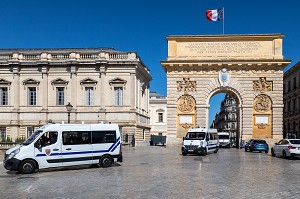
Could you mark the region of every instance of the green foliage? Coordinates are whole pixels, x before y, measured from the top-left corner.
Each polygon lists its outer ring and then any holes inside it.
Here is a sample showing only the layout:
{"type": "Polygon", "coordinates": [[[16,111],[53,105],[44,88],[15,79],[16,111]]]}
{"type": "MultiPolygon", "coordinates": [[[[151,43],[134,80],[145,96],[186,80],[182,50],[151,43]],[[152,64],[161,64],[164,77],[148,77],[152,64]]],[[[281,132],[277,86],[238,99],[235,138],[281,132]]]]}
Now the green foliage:
{"type": "Polygon", "coordinates": [[[12,142],[12,139],[8,137],[6,138],[2,138],[1,142],[12,142]]]}
{"type": "Polygon", "coordinates": [[[19,138],[18,137],[15,141],[15,142],[20,143],[24,142],[25,140],[25,138],[23,137],[19,138]]]}

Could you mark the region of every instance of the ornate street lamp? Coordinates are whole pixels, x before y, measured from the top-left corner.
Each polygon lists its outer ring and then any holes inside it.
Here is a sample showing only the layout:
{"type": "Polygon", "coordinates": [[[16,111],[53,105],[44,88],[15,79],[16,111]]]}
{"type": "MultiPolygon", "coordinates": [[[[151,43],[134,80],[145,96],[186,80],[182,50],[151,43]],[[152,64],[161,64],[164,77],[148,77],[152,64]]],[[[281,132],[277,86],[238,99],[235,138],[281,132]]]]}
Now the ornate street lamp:
{"type": "Polygon", "coordinates": [[[68,123],[70,123],[70,113],[73,107],[70,103],[69,101],[67,105],[66,106],[66,107],[68,114],[68,123]]]}

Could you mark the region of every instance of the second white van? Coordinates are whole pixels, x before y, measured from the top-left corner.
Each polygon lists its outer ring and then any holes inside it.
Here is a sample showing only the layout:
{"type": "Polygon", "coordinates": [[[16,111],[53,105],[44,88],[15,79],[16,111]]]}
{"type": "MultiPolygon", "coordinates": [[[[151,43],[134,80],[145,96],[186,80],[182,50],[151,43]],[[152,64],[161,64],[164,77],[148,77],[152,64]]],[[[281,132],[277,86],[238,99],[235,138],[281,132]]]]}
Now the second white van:
{"type": "Polygon", "coordinates": [[[192,130],[191,128],[183,139],[182,151],[182,155],[191,154],[197,154],[206,155],[210,152],[212,152],[217,153],[219,148],[219,141],[218,134],[216,129],[197,128],[193,128],[192,130]]]}

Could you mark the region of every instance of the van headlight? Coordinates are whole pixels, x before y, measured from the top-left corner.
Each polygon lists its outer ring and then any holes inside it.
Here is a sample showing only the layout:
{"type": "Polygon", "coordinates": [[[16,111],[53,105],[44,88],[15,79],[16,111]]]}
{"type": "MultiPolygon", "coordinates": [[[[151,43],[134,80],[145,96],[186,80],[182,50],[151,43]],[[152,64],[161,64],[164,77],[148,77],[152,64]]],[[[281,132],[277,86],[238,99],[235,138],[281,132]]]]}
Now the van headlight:
{"type": "Polygon", "coordinates": [[[20,149],[17,149],[13,151],[9,154],[8,159],[11,159],[12,158],[20,152],[20,149]]]}

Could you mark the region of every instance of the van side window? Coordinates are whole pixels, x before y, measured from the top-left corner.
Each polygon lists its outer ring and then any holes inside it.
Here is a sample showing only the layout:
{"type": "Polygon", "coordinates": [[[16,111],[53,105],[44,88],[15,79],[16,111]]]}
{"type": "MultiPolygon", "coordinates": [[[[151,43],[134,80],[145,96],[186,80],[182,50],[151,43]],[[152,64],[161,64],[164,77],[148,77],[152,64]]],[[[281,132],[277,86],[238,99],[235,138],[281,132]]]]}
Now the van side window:
{"type": "Polygon", "coordinates": [[[115,143],[116,141],[116,131],[92,131],[92,143],[115,143]]]}
{"type": "Polygon", "coordinates": [[[57,142],[58,132],[45,132],[39,139],[36,144],[37,149],[38,148],[40,148],[50,145],[55,144],[57,142]]]}
{"type": "Polygon", "coordinates": [[[217,140],[218,138],[218,134],[216,133],[210,133],[210,140],[217,140]]]}
{"type": "Polygon", "coordinates": [[[91,140],[91,135],[90,131],[66,131],[62,132],[63,141],[63,145],[69,145],[86,144],[90,144],[91,140]]]}

